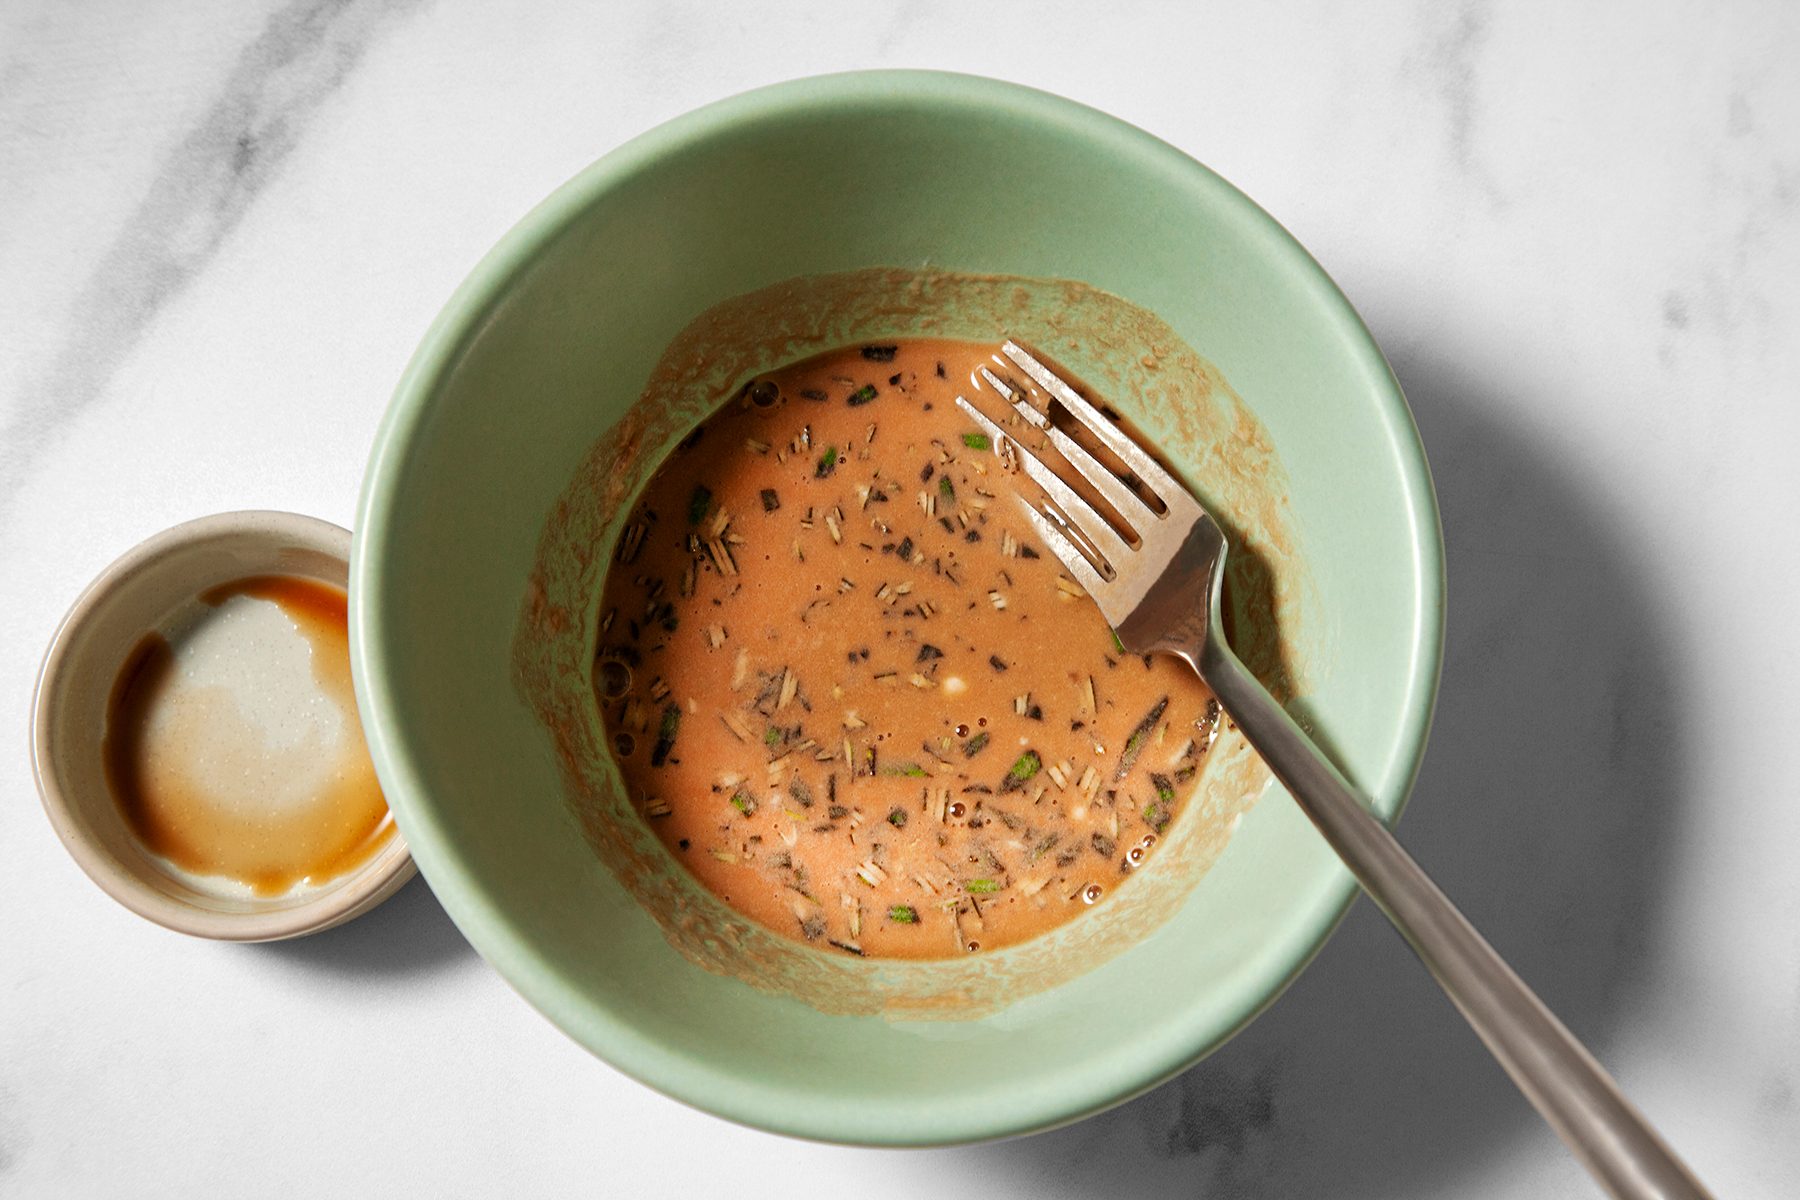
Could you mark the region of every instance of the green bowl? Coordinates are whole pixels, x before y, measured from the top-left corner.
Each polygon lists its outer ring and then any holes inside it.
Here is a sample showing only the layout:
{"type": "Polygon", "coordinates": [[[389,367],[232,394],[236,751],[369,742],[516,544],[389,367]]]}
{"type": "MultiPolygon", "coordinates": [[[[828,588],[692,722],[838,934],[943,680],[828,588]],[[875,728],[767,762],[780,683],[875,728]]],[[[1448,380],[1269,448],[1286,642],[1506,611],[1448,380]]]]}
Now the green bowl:
{"type": "Polygon", "coordinates": [[[1216,365],[1265,425],[1290,476],[1289,499],[1316,597],[1323,650],[1310,661],[1305,710],[1386,820],[1398,815],[1422,756],[1440,667],[1443,593],[1440,527],[1427,467],[1405,400],[1368,331],[1327,275],[1275,221],[1211,171],[1138,129],[1058,97],[994,81],[936,73],[874,72],[801,80],[741,95],[670,122],[609,153],[531,212],[476,268],[433,325],[400,384],[373,447],[361,502],[352,562],[352,645],[359,700],[380,778],[418,865],[463,933],[521,994],[574,1039],[631,1076],[696,1107],[756,1127],[833,1142],[914,1146],[977,1140],[1054,1126],[1120,1102],[1191,1066],[1267,1006],[1322,945],[1354,894],[1352,879],[1288,798],[1273,790],[1245,820],[1224,855],[1160,932],[1085,975],[976,1019],[921,1021],[831,1015],[690,965],[598,860],[569,813],[549,738],[511,683],[511,642],[544,519],[588,451],[636,398],[662,350],[695,315],[723,300],[795,276],[924,263],[957,271],[1080,279],[1152,310],[1216,365]]]}

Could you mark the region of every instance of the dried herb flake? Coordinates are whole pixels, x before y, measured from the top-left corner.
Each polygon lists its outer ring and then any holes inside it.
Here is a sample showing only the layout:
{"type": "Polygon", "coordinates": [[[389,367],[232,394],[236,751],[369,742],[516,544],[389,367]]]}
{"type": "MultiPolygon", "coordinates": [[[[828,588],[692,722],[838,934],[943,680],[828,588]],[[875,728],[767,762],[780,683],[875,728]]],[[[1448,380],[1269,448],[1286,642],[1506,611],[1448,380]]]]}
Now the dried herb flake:
{"type": "Polygon", "coordinates": [[[1115,772],[1115,779],[1123,779],[1135,765],[1145,743],[1161,718],[1168,705],[1169,697],[1165,696],[1156,702],[1128,737],[1115,772]]]}

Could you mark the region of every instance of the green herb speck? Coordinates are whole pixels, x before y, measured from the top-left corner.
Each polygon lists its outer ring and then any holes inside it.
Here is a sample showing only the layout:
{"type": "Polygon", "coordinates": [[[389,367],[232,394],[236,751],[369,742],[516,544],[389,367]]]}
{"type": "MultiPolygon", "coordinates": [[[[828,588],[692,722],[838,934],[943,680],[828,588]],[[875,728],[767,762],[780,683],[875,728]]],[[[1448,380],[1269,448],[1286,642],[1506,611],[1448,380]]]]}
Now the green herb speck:
{"type": "Polygon", "coordinates": [[[818,460],[815,475],[821,479],[828,477],[834,470],[839,461],[839,452],[835,446],[829,446],[818,460]]]}
{"type": "Polygon", "coordinates": [[[955,501],[955,488],[947,474],[939,477],[938,490],[942,498],[947,501],[955,501]]]}
{"type": "Polygon", "coordinates": [[[660,721],[658,738],[652,750],[651,765],[659,767],[665,764],[673,748],[681,720],[681,710],[675,703],[665,707],[660,721]]]}
{"type": "Polygon", "coordinates": [[[888,813],[886,819],[889,824],[896,828],[904,827],[907,822],[907,814],[903,808],[896,806],[888,813]]]}
{"type": "Polygon", "coordinates": [[[849,407],[857,407],[873,401],[877,396],[877,388],[872,384],[866,384],[849,396],[847,402],[849,407]]]}
{"type": "Polygon", "coordinates": [[[910,905],[895,905],[890,907],[888,914],[889,920],[903,924],[913,924],[918,922],[917,911],[910,905]]]}
{"type": "Polygon", "coordinates": [[[967,892],[974,894],[990,894],[999,891],[998,885],[993,879],[982,878],[968,881],[965,886],[967,892]]]}
{"type": "Polygon", "coordinates": [[[697,525],[704,519],[711,506],[713,496],[709,488],[704,485],[695,485],[691,495],[688,510],[688,521],[690,525],[697,525]]]}
{"type": "Polygon", "coordinates": [[[989,450],[991,446],[991,441],[985,433],[963,433],[962,442],[966,447],[979,451],[989,450]]]}

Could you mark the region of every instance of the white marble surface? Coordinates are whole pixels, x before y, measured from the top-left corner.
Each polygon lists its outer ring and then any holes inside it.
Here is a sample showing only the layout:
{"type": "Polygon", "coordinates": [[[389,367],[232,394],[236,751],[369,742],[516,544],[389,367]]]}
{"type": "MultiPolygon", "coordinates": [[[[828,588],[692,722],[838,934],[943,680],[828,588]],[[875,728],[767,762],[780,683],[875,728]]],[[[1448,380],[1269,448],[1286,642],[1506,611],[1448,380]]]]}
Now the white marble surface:
{"type": "Polygon", "coordinates": [[[1724,1196],[1792,1195],[1800,1174],[1800,693],[1797,689],[1800,484],[1800,10],[1788,3],[1284,5],[1205,13],[1126,3],[836,5],[274,3],[269,0],[10,0],[0,7],[0,723],[0,1099],[0,1193],[10,1197],[575,1194],[628,1195],[1531,1197],[1586,1194],[1584,1181],[1366,903],[1289,995],[1219,1055],[1149,1097],[1068,1130],[996,1146],[900,1154],[803,1145],[736,1128],[674,1105],[595,1062],[520,1003],[463,943],[422,883],[356,925],[301,943],[251,949],[192,942],[137,921],[92,887],[59,848],[36,804],[23,739],[36,659],[66,602],[110,558],[156,528],[217,509],[270,506],[349,521],[364,455],[385,398],[426,322],[471,264],[529,205],[594,157],[663,118],[752,85],[831,69],[908,64],[985,72],[1057,89],[1148,127],[1223,172],[1285,221],[1339,279],[1390,353],[1423,427],[1446,517],[1452,609],[1439,725],[1403,836],[1724,1196]]]}

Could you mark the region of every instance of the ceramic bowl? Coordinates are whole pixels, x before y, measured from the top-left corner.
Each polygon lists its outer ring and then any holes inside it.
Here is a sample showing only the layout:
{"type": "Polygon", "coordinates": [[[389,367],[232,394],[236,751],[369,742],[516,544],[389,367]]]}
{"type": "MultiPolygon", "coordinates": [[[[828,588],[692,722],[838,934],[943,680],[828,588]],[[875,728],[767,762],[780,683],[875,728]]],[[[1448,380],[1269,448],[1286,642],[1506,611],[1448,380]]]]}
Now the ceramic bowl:
{"type": "Polygon", "coordinates": [[[793,277],[890,265],[1082,280],[1154,311],[1219,368],[1266,427],[1290,475],[1289,499],[1315,592],[1321,638],[1305,694],[1306,715],[1387,820],[1398,815],[1422,754],[1440,665],[1443,591],[1438,516],[1425,461],[1406,403],[1370,334],[1326,274],[1274,220],[1211,171],[1140,130],[1066,100],[999,82],[933,73],[884,72],[806,79],[739,96],[671,122],[606,155],[530,213],[474,271],[434,323],[398,388],[368,464],[353,556],[352,644],[361,704],[382,783],[419,864],[460,929],[522,995],[583,1046],[656,1089],[735,1121],[812,1139],[923,1146],[1046,1128],[1121,1101],[1192,1065],[1268,1005],[1320,947],[1353,896],[1352,880],[1291,802],[1273,790],[1246,819],[1220,861],[1161,930],[1092,972],[974,1020],[926,1021],[831,1015],[692,966],[596,858],[567,809],[551,740],[514,687],[509,653],[539,535],[555,502],[597,439],[608,436],[677,332],[711,305],[793,277]]]}
{"type": "Polygon", "coordinates": [[[34,701],[33,764],[44,808],[67,850],[93,881],[126,908],[167,928],[200,937],[236,941],[278,940],[321,931],[365,913],[399,890],[416,872],[404,838],[396,835],[367,862],[338,879],[296,894],[268,898],[228,899],[196,889],[145,851],[131,832],[106,782],[101,748],[113,682],[142,637],[210,588],[249,576],[279,574],[312,578],[347,587],[350,532],[332,524],[293,513],[252,511],[216,514],[171,528],[136,546],[106,569],[77,599],[54,635],[43,664],[34,701]]]}

